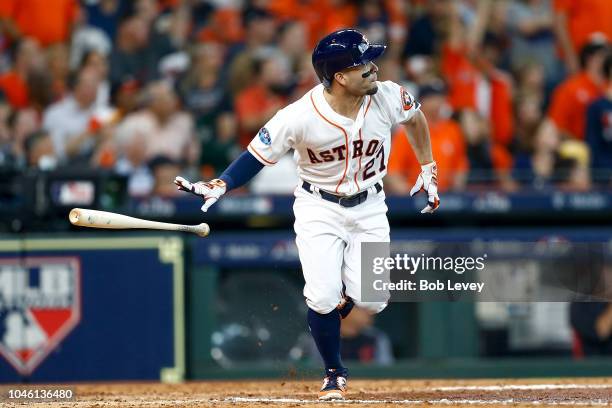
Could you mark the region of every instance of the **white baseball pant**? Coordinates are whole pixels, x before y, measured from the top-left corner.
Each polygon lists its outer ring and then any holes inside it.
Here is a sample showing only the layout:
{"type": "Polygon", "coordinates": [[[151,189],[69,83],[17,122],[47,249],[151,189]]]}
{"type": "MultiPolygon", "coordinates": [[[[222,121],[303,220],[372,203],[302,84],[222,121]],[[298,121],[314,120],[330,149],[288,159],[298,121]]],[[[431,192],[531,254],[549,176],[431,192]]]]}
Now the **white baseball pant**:
{"type": "Polygon", "coordinates": [[[295,191],[295,201],[294,205],[296,241],[305,281],[304,294],[308,307],[320,314],[327,314],[337,307],[343,298],[342,291],[344,282],[346,295],[350,297],[356,305],[373,313],[378,313],[386,307],[387,302],[363,302],[361,294],[361,242],[390,242],[389,225],[386,215],[387,209],[384,191],[377,193],[374,187],[369,188],[367,200],[356,206],[347,208],[321,198],[319,194],[306,192],[300,183],[295,191]]]}

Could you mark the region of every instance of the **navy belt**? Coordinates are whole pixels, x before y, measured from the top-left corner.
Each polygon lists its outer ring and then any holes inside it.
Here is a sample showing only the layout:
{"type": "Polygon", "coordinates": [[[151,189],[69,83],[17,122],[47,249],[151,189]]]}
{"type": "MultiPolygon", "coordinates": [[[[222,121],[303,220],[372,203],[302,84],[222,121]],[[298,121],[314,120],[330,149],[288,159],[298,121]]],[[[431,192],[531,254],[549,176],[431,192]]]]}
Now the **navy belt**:
{"type": "MultiPolygon", "coordinates": [[[[366,201],[369,192],[365,190],[352,196],[340,196],[327,192],[323,190],[319,190],[320,197],[326,200],[340,205],[344,207],[353,207],[362,203],[366,201]]],[[[312,194],[311,187],[313,186],[309,183],[303,180],[302,184],[302,188],[308,192],[312,194]]],[[[377,182],[374,186],[378,194],[383,188],[381,184],[377,182]]]]}

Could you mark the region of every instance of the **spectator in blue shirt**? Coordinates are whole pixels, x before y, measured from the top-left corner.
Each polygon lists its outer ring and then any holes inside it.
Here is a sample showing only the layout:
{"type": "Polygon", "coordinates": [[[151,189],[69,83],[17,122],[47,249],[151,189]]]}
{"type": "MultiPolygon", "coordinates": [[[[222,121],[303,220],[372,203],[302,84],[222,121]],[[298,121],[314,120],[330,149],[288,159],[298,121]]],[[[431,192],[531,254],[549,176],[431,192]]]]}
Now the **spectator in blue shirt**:
{"type": "Polygon", "coordinates": [[[91,4],[85,4],[85,8],[88,24],[100,28],[108,37],[112,41],[114,41],[120,18],[128,12],[128,3],[120,0],[102,0],[91,4]]]}

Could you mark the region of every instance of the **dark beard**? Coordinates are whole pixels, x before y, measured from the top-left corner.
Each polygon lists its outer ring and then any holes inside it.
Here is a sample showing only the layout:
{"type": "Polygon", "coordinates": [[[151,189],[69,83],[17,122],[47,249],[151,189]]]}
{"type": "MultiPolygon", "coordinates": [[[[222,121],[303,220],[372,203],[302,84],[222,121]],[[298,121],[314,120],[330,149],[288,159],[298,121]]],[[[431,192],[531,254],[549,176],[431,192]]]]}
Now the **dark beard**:
{"type": "Polygon", "coordinates": [[[378,89],[377,85],[374,85],[374,87],[366,92],[366,95],[373,95],[377,93],[378,89]]]}

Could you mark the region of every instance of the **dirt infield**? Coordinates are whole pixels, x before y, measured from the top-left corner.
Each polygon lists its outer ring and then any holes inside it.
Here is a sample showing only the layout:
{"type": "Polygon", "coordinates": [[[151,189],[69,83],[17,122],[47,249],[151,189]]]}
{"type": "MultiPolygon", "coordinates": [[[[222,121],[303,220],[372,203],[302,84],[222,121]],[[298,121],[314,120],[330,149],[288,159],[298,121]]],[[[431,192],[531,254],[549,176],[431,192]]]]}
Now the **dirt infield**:
{"type": "Polygon", "coordinates": [[[76,400],[67,402],[15,403],[0,403],[2,407],[42,406],[47,407],[119,407],[123,408],[140,407],[268,407],[299,407],[322,406],[346,407],[365,406],[370,407],[409,406],[439,407],[458,406],[479,406],[486,407],[501,406],[524,407],[559,405],[612,406],[612,378],[596,378],[592,379],[528,380],[443,380],[421,381],[391,380],[350,380],[349,385],[349,400],[342,403],[319,403],[315,397],[319,386],[317,381],[229,381],[191,382],[177,385],[153,383],[117,383],[79,384],[75,386],[76,400]]]}

